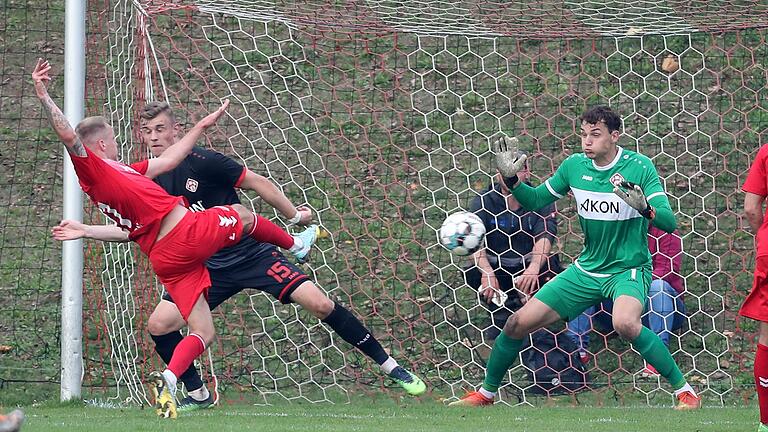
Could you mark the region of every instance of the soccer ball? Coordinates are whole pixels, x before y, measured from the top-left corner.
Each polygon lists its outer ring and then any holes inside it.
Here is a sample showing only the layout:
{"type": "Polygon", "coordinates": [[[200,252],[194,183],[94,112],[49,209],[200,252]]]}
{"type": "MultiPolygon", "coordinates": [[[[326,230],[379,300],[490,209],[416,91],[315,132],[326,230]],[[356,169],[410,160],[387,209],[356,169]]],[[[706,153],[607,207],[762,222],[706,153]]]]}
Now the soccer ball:
{"type": "Polygon", "coordinates": [[[475,252],[481,248],[486,231],[482,220],[474,213],[462,211],[449,215],[443,223],[439,231],[440,240],[442,245],[451,252],[456,255],[463,256],[471,254],[475,252]]]}

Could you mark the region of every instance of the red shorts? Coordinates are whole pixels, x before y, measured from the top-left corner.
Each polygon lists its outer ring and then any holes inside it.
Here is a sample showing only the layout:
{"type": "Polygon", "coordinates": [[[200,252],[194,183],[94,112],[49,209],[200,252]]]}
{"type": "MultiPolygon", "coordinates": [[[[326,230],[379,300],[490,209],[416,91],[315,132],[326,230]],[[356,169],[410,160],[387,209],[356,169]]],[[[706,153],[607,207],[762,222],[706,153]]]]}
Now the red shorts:
{"type": "Polygon", "coordinates": [[[206,260],[221,249],[237,244],[242,236],[243,225],[236,211],[227,206],[217,206],[201,212],[188,212],[177,225],[164,237],[155,243],[149,255],[153,269],[166,290],[174,300],[183,318],[187,320],[194,306],[201,294],[207,294],[207,290],[211,285],[209,273],[205,265],[206,260]]]}
{"type": "Polygon", "coordinates": [[[763,322],[768,322],[768,256],[757,256],[752,291],[747,297],[739,311],[740,315],[763,322]]]}

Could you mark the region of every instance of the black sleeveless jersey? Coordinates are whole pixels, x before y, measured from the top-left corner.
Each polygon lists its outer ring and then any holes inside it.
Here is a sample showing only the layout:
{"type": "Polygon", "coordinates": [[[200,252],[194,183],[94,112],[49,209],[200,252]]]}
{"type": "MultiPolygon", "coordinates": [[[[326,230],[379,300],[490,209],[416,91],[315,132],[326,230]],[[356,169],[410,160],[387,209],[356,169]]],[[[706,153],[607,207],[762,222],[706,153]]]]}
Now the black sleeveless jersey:
{"type": "MultiPolygon", "coordinates": [[[[231,158],[220,153],[199,147],[195,147],[179,166],[169,172],[156,177],[155,181],[171,195],[184,197],[188,208],[193,211],[201,211],[215,206],[241,203],[236,189],[246,174],[246,169],[231,158]]],[[[233,266],[245,260],[271,252],[276,248],[272,244],[258,242],[250,237],[245,237],[236,245],[220,250],[207,261],[208,268],[215,269],[233,266]]]]}

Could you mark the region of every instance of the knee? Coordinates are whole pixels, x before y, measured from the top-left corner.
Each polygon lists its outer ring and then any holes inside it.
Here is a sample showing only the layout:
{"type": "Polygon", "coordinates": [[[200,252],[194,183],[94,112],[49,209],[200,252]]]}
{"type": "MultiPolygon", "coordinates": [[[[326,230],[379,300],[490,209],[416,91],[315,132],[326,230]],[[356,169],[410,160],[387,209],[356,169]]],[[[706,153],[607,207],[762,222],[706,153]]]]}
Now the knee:
{"type": "Polygon", "coordinates": [[[642,325],[640,319],[628,319],[620,317],[615,317],[613,321],[613,325],[614,329],[617,333],[621,337],[626,340],[631,342],[632,340],[636,339],[642,329],[642,325]]]}
{"type": "Polygon", "coordinates": [[[515,313],[510,316],[507,320],[504,326],[503,331],[507,337],[515,339],[521,339],[526,336],[530,332],[524,321],[520,319],[519,313],[515,313]]]}
{"type": "Polygon", "coordinates": [[[664,281],[661,279],[653,279],[649,287],[649,295],[652,295],[659,292],[663,292],[664,290],[664,281]]]}
{"type": "Polygon", "coordinates": [[[231,208],[236,211],[243,224],[245,230],[250,230],[255,220],[255,217],[252,211],[240,204],[232,204],[231,208]]]}
{"type": "Polygon", "coordinates": [[[321,320],[327,318],[335,308],[335,303],[327,297],[324,297],[317,299],[306,306],[304,306],[312,315],[321,320]]]}
{"type": "Polygon", "coordinates": [[[149,333],[154,336],[159,336],[167,334],[172,332],[177,331],[181,328],[174,320],[170,320],[154,312],[150,317],[147,323],[147,328],[149,333]]]}
{"type": "Polygon", "coordinates": [[[765,323],[761,323],[761,325],[758,338],[758,343],[765,346],[768,346],[768,324],[765,323]]]}
{"type": "Polygon", "coordinates": [[[194,334],[201,338],[203,342],[205,347],[208,348],[213,341],[215,337],[215,329],[211,328],[212,329],[198,329],[194,330],[190,329],[190,335],[194,334]]]}

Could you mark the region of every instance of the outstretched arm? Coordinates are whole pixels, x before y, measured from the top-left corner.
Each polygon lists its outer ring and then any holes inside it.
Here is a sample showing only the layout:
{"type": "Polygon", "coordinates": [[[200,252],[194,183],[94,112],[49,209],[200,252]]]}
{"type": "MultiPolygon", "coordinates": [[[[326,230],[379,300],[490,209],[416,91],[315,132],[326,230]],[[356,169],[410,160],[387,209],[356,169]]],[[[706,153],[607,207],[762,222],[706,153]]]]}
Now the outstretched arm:
{"type": "Polygon", "coordinates": [[[82,143],[64,115],[51,98],[47,91],[47,86],[51,79],[49,75],[51,68],[48,60],[38,59],[36,66],[32,74],[36,95],[40,100],[47,115],[51,125],[61,141],[71,155],[81,157],[88,156],[82,143]]]}
{"type": "Polygon", "coordinates": [[[164,151],[161,156],[149,160],[147,170],[145,176],[151,178],[172,170],[178,166],[189,154],[202,134],[210,127],[214,125],[223,114],[229,105],[229,100],[225,100],[219,109],[211,113],[201,120],[182,138],[164,151]]]}
{"type": "Polygon", "coordinates": [[[752,230],[753,235],[756,235],[763,222],[763,207],[766,197],[750,192],[746,192],[744,202],[744,214],[752,230]]]}
{"type": "Polygon", "coordinates": [[[559,199],[559,197],[554,195],[551,189],[545,183],[535,187],[530,186],[526,183],[518,182],[515,188],[511,190],[512,193],[524,209],[531,210],[546,207],[559,199]]]}
{"type": "Polygon", "coordinates": [[[240,188],[254,191],[266,202],[281,213],[291,224],[308,225],[312,220],[312,212],[309,208],[301,206],[296,208],[290,201],[278,188],[275,184],[265,177],[247,170],[245,176],[239,186],[240,188]]]}
{"type": "Polygon", "coordinates": [[[561,166],[555,174],[555,186],[549,185],[550,179],[543,184],[535,188],[519,181],[518,174],[525,166],[527,156],[519,150],[519,142],[517,138],[503,136],[494,143],[495,156],[497,168],[507,186],[521,205],[528,210],[532,210],[544,207],[554,202],[566,192],[556,192],[557,189],[563,189],[567,192],[568,186],[562,178],[561,166]]]}
{"type": "Polygon", "coordinates": [[[51,229],[53,239],[61,241],[74,240],[82,238],[88,238],[110,242],[129,242],[128,233],[115,225],[88,225],[77,221],[69,220],[62,220],[59,224],[51,229]]]}

